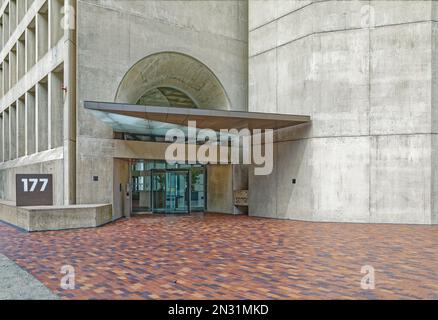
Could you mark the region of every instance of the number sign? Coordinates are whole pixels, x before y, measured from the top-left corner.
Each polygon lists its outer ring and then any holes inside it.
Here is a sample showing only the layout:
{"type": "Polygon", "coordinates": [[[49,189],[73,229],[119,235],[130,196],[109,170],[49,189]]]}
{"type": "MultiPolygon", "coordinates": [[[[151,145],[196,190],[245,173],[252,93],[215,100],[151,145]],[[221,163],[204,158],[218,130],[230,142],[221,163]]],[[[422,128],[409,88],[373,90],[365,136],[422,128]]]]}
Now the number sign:
{"type": "Polygon", "coordinates": [[[38,206],[53,205],[53,188],[52,175],[42,174],[16,174],[16,206],[38,206]]]}

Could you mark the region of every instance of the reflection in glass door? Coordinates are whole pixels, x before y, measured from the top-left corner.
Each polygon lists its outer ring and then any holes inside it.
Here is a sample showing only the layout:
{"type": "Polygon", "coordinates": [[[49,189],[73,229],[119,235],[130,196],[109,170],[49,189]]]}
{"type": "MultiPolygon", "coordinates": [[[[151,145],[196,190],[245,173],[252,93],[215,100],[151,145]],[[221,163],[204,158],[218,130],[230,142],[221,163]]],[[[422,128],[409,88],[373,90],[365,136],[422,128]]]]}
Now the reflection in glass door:
{"type": "Polygon", "coordinates": [[[188,196],[189,186],[189,171],[176,171],[169,170],[165,171],[152,171],[152,197],[153,213],[189,213],[189,200],[188,196]]]}
{"type": "Polygon", "coordinates": [[[197,211],[201,212],[205,210],[205,167],[191,167],[191,197],[190,208],[193,212],[197,211]]]}
{"type": "Polygon", "coordinates": [[[135,162],[131,165],[132,197],[132,211],[136,213],[143,213],[147,212],[160,213],[188,213],[198,211],[205,211],[206,197],[206,172],[204,167],[200,165],[188,165],[184,164],[170,165],[162,161],[150,161],[140,160],[135,162]]]}
{"type": "Polygon", "coordinates": [[[166,171],[166,213],[189,213],[189,206],[188,191],[189,187],[188,182],[188,171],[166,171]]]}
{"type": "Polygon", "coordinates": [[[132,188],[132,211],[136,213],[149,212],[151,207],[150,201],[151,193],[150,180],[150,176],[149,172],[145,170],[144,162],[137,162],[132,168],[131,174],[132,188]]]}
{"type": "Polygon", "coordinates": [[[161,171],[157,172],[153,171],[151,176],[152,182],[152,211],[155,213],[162,213],[166,211],[166,173],[161,171]]]}

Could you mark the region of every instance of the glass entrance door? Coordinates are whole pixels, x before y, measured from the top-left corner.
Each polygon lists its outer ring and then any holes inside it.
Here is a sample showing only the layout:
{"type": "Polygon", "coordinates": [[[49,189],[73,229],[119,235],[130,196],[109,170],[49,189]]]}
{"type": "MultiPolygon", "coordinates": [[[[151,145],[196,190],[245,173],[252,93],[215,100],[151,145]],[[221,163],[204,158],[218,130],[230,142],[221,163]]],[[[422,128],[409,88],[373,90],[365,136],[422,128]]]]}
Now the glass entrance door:
{"type": "Polygon", "coordinates": [[[132,213],[180,213],[201,212],[205,211],[206,201],[207,196],[206,189],[206,170],[204,166],[197,164],[167,164],[166,162],[157,160],[136,160],[130,165],[132,213]]]}
{"type": "Polygon", "coordinates": [[[188,171],[167,171],[166,174],[166,213],[189,213],[189,197],[188,199],[189,190],[188,177],[189,179],[188,171]]]}
{"type": "Polygon", "coordinates": [[[164,213],[166,210],[166,172],[158,171],[153,171],[151,175],[152,185],[152,211],[155,213],[164,213]]]}
{"type": "Polygon", "coordinates": [[[189,171],[179,171],[167,170],[165,171],[152,171],[151,180],[152,178],[152,208],[154,213],[189,213],[189,171]]]}

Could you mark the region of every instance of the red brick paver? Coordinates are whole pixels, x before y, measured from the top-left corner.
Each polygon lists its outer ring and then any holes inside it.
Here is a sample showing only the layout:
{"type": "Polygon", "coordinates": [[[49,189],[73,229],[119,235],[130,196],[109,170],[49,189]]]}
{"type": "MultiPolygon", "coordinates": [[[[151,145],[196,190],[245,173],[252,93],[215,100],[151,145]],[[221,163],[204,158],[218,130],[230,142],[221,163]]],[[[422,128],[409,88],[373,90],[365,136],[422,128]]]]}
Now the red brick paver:
{"type": "Polygon", "coordinates": [[[87,229],[27,234],[0,222],[0,251],[32,274],[63,298],[84,299],[320,299],[384,299],[403,298],[412,299],[425,298],[438,299],[438,226],[375,225],[324,223],[316,223],[263,219],[241,216],[211,215],[177,216],[144,216],[116,222],[97,229],[87,229]],[[76,290],[67,291],[60,289],[61,269],[62,265],[73,265],[76,271],[76,290]],[[375,269],[376,290],[362,290],[360,286],[362,265],[372,265],[375,269]]]}

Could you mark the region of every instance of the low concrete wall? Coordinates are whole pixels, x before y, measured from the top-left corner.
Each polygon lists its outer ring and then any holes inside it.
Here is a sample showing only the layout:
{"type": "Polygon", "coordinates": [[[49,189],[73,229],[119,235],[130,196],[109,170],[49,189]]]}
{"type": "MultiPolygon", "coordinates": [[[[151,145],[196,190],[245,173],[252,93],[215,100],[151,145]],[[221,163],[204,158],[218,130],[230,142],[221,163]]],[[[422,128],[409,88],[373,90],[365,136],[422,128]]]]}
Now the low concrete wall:
{"type": "Polygon", "coordinates": [[[0,220],[8,223],[30,232],[39,231],[59,230],[81,228],[90,228],[100,226],[112,221],[112,204],[94,205],[56,206],[36,207],[16,207],[14,202],[0,201],[0,220]]]}

